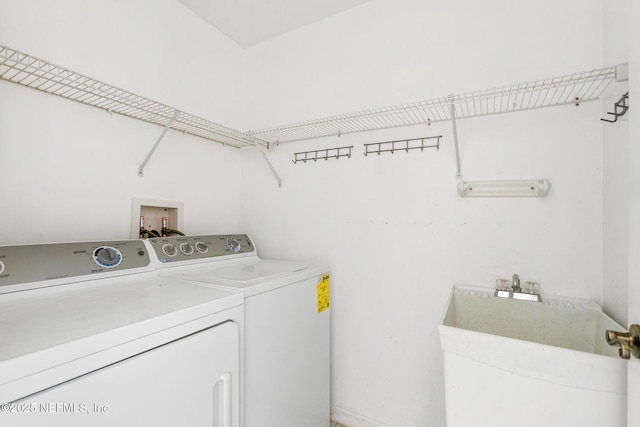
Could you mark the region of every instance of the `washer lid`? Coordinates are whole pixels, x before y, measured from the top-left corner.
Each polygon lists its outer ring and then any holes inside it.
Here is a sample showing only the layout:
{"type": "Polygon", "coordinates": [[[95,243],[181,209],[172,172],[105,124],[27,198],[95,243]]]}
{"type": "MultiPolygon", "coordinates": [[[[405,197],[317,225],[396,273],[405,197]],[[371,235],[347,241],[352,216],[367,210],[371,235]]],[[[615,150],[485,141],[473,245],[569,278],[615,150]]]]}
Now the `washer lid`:
{"type": "Polygon", "coordinates": [[[303,272],[310,269],[311,265],[292,262],[255,259],[248,262],[244,262],[218,267],[211,267],[184,274],[177,277],[193,280],[202,279],[207,283],[211,280],[217,283],[224,283],[231,286],[241,288],[289,276],[293,274],[303,272]]]}
{"type": "Polygon", "coordinates": [[[309,265],[287,262],[263,260],[257,260],[252,262],[210,270],[204,274],[211,277],[238,283],[242,286],[246,286],[256,282],[263,282],[267,280],[272,280],[278,277],[303,271],[309,269],[309,265]]]}
{"type": "Polygon", "coordinates": [[[328,269],[326,267],[303,263],[256,259],[246,262],[241,262],[219,267],[208,267],[172,276],[181,279],[203,283],[245,290],[245,296],[251,295],[290,284],[326,273],[328,269]]]}

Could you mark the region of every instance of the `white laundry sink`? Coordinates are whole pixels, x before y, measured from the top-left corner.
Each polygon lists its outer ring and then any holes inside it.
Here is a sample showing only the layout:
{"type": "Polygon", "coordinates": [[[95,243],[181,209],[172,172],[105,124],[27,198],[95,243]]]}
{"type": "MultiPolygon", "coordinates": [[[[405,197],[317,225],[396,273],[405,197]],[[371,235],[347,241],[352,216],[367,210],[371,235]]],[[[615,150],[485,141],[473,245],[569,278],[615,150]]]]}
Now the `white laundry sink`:
{"type": "Polygon", "coordinates": [[[605,341],[606,329],[625,330],[605,314],[594,301],[555,298],[545,298],[543,302],[521,301],[494,297],[494,290],[454,286],[439,329],[444,361],[447,424],[450,427],[477,425],[533,427],[542,425],[557,426],[569,425],[622,427],[626,425],[626,362],[619,358],[617,348],[611,347],[605,341]]]}

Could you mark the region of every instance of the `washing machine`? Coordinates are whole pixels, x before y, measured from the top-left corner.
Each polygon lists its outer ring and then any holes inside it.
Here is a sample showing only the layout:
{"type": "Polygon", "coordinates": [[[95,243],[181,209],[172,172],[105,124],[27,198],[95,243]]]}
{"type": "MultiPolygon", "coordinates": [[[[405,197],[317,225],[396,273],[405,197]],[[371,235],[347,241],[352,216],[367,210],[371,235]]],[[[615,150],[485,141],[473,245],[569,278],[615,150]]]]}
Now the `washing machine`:
{"type": "Polygon", "coordinates": [[[327,427],[330,422],[330,276],[327,266],[308,263],[260,259],[253,241],[246,234],[214,235],[149,239],[147,243],[154,256],[160,275],[227,290],[242,290],[245,298],[245,316],[244,327],[241,331],[241,375],[244,387],[241,398],[243,410],[243,426],[248,427],[327,427]]]}
{"type": "Polygon", "coordinates": [[[234,290],[208,287],[159,276],[155,270],[149,251],[142,240],[85,242],[8,246],[0,246],[0,426],[190,426],[240,427],[239,333],[244,316],[242,293],[234,290]]]}

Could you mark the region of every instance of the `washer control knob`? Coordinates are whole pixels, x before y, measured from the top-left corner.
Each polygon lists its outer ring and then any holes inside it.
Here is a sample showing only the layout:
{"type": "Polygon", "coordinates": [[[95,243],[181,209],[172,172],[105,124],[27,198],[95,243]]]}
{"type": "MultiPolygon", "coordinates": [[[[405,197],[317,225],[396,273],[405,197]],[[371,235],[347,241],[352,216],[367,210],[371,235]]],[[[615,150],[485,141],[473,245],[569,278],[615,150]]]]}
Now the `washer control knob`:
{"type": "Polygon", "coordinates": [[[96,263],[100,266],[107,268],[114,268],[118,266],[122,261],[122,256],[121,252],[117,249],[113,247],[107,246],[102,246],[95,249],[93,253],[93,258],[96,263]]]}
{"type": "Polygon", "coordinates": [[[226,243],[228,244],[227,245],[232,252],[239,252],[241,249],[241,244],[236,239],[232,238],[227,238],[226,243]]]}
{"type": "Polygon", "coordinates": [[[195,242],[195,248],[198,252],[203,254],[208,252],[208,247],[205,243],[201,242],[197,242],[196,244],[195,242]]]}
{"type": "Polygon", "coordinates": [[[168,256],[172,257],[176,255],[177,254],[177,250],[175,246],[172,244],[167,244],[169,243],[165,244],[162,247],[163,252],[168,256]]]}
{"type": "Polygon", "coordinates": [[[3,262],[1,260],[0,263],[0,274],[2,274],[4,272],[5,266],[3,262]]]}
{"type": "Polygon", "coordinates": [[[190,255],[194,253],[194,246],[189,243],[185,242],[180,244],[180,251],[185,255],[190,255]]]}

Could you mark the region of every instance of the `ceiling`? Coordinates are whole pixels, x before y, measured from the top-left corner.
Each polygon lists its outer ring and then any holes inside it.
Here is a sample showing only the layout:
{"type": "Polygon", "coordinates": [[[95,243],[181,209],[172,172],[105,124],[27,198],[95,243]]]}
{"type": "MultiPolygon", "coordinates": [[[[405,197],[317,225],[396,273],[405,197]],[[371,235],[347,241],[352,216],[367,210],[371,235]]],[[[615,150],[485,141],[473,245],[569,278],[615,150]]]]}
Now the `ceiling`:
{"type": "Polygon", "coordinates": [[[177,0],[243,47],[246,48],[272,38],[318,21],[371,0],[177,0]]]}

